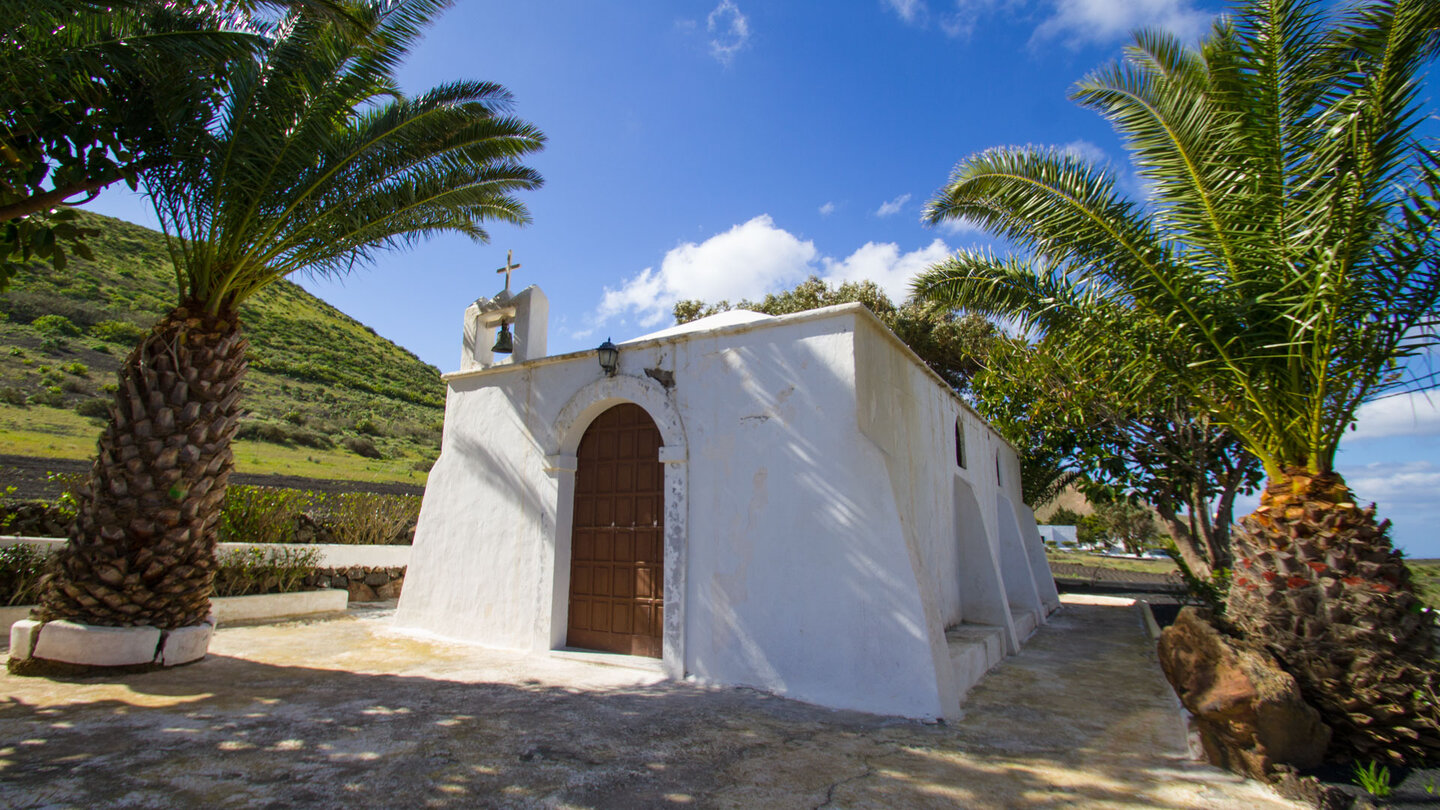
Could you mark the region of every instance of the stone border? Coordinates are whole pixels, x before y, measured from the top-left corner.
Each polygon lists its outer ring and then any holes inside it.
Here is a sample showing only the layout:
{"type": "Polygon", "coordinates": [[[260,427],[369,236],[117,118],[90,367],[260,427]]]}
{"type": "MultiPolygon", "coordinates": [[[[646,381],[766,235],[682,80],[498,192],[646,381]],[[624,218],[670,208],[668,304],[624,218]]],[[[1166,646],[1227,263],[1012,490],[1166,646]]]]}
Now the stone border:
{"type": "MultiPolygon", "coordinates": [[[[212,614],[217,621],[226,623],[258,621],[343,612],[347,609],[349,593],[345,590],[320,590],[293,593],[211,598],[212,614]]],[[[10,629],[4,636],[12,638],[11,649],[16,648],[13,638],[14,628],[22,622],[33,622],[28,618],[34,605],[0,608],[0,626],[10,629]]],[[[154,628],[138,628],[159,632],[154,628]]]]}
{"type": "Polygon", "coordinates": [[[127,668],[171,667],[199,660],[206,655],[215,624],[214,612],[203,623],[167,631],[151,626],[117,627],[93,626],[65,620],[43,622],[26,618],[10,626],[9,670],[18,674],[41,673],[56,664],[85,667],[127,668]]]}

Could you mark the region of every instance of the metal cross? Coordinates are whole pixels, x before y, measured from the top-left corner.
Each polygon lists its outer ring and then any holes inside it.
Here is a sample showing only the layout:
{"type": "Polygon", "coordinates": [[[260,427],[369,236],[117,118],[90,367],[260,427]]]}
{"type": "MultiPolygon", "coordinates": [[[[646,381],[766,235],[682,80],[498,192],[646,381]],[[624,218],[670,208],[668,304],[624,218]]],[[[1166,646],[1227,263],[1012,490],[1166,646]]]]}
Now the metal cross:
{"type": "Polygon", "coordinates": [[[504,290],[507,294],[510,290],[510,276],[513,271],[520,268],[522,265],[513,263],[513,250],[507,250],[507,262],[505,266],[496,270],[497,274],[501,273],[505,274],[505,285],[504,290]]]}

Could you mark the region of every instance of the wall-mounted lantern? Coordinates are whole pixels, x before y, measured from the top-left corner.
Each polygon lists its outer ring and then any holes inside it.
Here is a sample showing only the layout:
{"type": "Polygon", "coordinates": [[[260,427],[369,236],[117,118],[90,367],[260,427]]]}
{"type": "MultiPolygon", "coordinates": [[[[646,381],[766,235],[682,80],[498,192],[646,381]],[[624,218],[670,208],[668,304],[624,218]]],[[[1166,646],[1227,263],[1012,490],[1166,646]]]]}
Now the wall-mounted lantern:
{"type": "Polygon", "coordinates": [[[618,348],[608,339],[597,348],[597,360],[607,376],[615,376],[618,366],[618,348]]]}

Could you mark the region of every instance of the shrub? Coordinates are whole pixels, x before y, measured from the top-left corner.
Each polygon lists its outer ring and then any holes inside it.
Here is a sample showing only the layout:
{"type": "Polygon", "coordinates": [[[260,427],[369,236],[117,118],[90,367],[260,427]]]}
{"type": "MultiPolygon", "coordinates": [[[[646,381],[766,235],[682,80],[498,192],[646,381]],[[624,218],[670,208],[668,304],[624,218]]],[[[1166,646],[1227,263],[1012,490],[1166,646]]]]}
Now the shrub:
{"type": "Polygon", "coordinates": [[[95,343],[90,348],[94,351],[103,354],[111,354],[111,349],[106,343],[95,343]]]}
{"type": "Polygon", "coordinates": [[[52,407],[64,407],[64,401],[63,391],[57,386],[52,386],[29,396],[28,402],[32,404],[42,405],[52,407]]]}
{"type": "Polygon", "coordinates": [[[0,603],[7,606],[38,603],[39,585],[49,558],[49,549],[40,546],[21,544],[0,547],[0,603]]]}
{"type": "MultiPolygon", "coordinates": [[[[297,411],[293,410],[286,412],[282,417],[283,420],[297,426],[304,425],[306,420],[304,415],[297,411]]],[[[286,388],[282,384],[282,389],[286,388]]]]}
{"type": "Polygon", "coordinates": [[[103,320],[93,325],[89,330],[92,335],[106,341],[125,344],[138,344],[147,334],[145,329],[132,322],[119,320],[103,320]]]}
{"type": "Polygon", "coordinates": [[[19,407],[23,407],[28,403],[24,392],[18,388],[11,386],[0,387],[0,402],[19,407]]]}
{"type": "Polygon", "coordinates": [[[60,386],[63,391],[73,393],[88,394],[89,392],[85,384],[82,380],[74,378],[69,378],[62,381],[60,386]]]}
{"type": "Polygon", "coordinates": [[[421,500],[419,496],[387,495],[373,493],[353,492],[330,497],[325,505],[325,517],[336,543],[368,545],[398,543],[405,544],[412,542],[413,536],[409,532],[418,517],[421,500]]]}
{"type": "Polygon", "coordinates": [[[367,416],[362,418],[355,423],[354,429],[360,433],[373,436],[379,436],[383,434],[380,428],[372,418],[367,416]]]}
{"type": "Polygon", "coordinates": [[[297,521],[302,513],[313,506],[317,498],[313,493],[290,489],[237,485],[227,487],[218,527],[219,539],[223,542],[280,543],[294,542],[297,521]]]}
{"type": "Polygon", "coordinates": [[[220,597],[275,593],[288,593],[303,590],[304,581],[313,574],[320,559],[320,551],[313,549],[299,549],[284,547],[273,547],[222,551],[217,555],[219,566],[214,585],[214,595],[220,597]]]}
{"type": "Polygon", "coordinates": [[[80,377],[87,377],[89,372],[88,367],[83,363],[76,360],[61,366],[61,370],[69,374],[80,377]]]}
{"type": "Polygon", "coordinates": [[[375,444],[367,439],[360,437],[351,437],[345,439],[343,443],[344,447],[354,453],[365,458],[378,459],[384,458],[375,444]]]}
{"type": "Polygon", "coordinates": [[[77,403],[74,409],[76,413],[82,416],[94,418],[109,418],[109,404],[106,400],[99,398],[87,398],[77,403]]]}
{"type": "Polygon", "coordinates": [[[50,337],[74,337],[81,335],[81,330],[68,318],[62,315],[52,314],[45,314],[34,319],[30,324],[41,334],[50,337]]]}
{"type": "Polygon", "coordinates": [[[26,353],[20,347],[16,346],[12,346],[8,351],[9,356],[24,357],[26,353]]]}

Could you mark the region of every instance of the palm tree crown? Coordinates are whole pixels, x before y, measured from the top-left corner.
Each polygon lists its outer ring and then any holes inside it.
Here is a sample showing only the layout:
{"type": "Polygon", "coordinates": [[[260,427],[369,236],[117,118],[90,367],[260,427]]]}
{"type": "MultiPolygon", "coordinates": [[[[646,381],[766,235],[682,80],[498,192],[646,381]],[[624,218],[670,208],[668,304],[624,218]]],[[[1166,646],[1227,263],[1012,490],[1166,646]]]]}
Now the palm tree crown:
{"type": "Polygon", "coordinates": [[[292,272],[343,273],[389,248],[449,230],[486,242],[483,219],[528,223],[528,211],[512,192],[539,187],[542,178],[518,159],[542,147],[545,137],[531,125],[507,115],[512,99],[502,87],[488,82],[458,81],[406,98],[392,74],[429,19],[448,3],[441,0],[410,0],[398,3],[372,3],[355,9],[356,25],[299,9],[278,23],[262,59],[239,63],[228,76],[225,102],[214,120],[188,120],[177,130],[176,163],[145,174],[142,179],[167,235],[184,294],[210,314],[229,310],[262,287],[292,272]]]}
{"type": "Polygon", "coordinates": [[[1330,472],[1338,443],[1360,403],[1406,381],[1393,374],[1396,363],[1435,342],[1440,288],[1440,258],[1433,221],[1440,189],[1440,157],[1417,138],[1422,67],[1434,53],[1440,6],[1421,0],[1370,3],[1327,28],[1314,2],[1265,0],[1220,20],[1197,50],[1159,32],[1140,32],[1125,59],[1080,81],[1073,98],[1108,118],[1124,138],[1151,199],[1140,205],[1118,194],[1114,173],[1057,152],[1031,148],[991,150],[963,161],[926,211],[930,223],[961,217],[980,222],[1030,251],[1023,259],[964,252],[918,278],[915,289],[924,296],[1024,320],[1047,330],[1131,337],[1137,319],[1164,331],[1164,350],[1139,345],[1145,362],[1162,364],[1229,425],[1274,475],[1289,467],[1330,472]]]}

